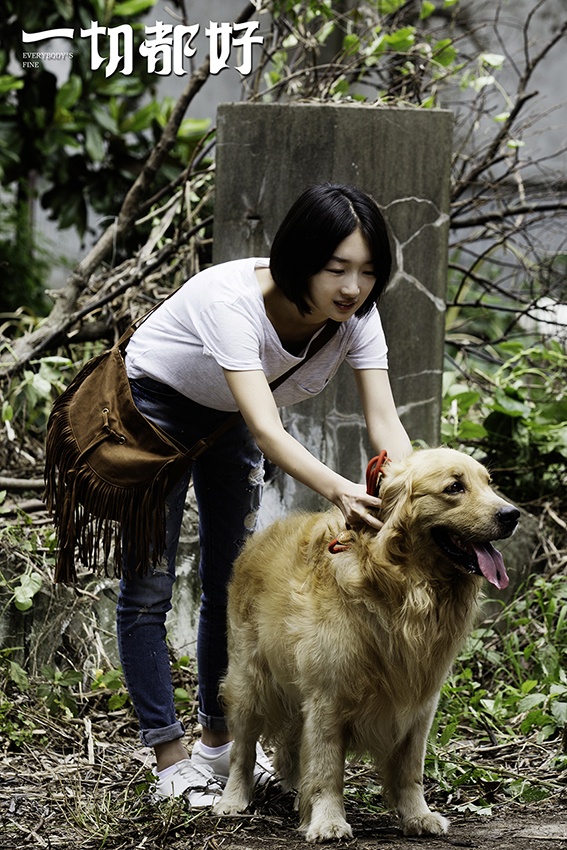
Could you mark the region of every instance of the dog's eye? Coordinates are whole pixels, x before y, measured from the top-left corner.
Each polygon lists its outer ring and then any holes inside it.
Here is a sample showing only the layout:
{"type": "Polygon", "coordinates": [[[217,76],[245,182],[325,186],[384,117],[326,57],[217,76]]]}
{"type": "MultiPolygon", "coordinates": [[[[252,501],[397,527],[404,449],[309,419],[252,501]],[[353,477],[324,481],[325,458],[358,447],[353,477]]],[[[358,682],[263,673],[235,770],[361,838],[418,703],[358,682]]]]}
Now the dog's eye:
{"type": "Polygon", "coordinates": [[[465,492],[465,488],[461,481],[456,480],[452,484],[445,488],[444,492],[451,495],[453,494],[457,494],[465,492]]]}

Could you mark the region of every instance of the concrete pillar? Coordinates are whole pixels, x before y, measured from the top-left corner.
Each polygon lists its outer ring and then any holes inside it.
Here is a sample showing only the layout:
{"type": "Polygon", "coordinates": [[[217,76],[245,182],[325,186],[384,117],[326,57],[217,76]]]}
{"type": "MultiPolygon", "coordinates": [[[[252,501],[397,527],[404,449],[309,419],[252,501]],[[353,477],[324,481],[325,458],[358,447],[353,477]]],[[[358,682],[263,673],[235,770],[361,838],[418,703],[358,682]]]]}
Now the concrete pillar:
{"type": "MultiPolygon", "coordinates": [[[[389,347],[390,376],[399,412],[411,438],[434,446],[439,440],[446,286],[449,183],[452,137],[452,115],[448,111],[372,107],[358,104],[241,104],[220,105],[217,115],[217,165],[214,238],[214,262],[221,262],[241,256],[267,256],[273,234],[292,202],[306,186],[323,181],[352,183],[373,195],[382,208],[390,226],[395,260],[395,273],[380,306],[389,347]]],[[[328,388],[316,398],[282,412],[287,428],[322,461],[353,480],[362,480],[370,450],[365,435],[364,423],[350,368],[344,365],[328,388]]],[[[315,507],[316,501],[305,488],[288,481],[284,486],[284,500],[296,506],[315,507]]]]}

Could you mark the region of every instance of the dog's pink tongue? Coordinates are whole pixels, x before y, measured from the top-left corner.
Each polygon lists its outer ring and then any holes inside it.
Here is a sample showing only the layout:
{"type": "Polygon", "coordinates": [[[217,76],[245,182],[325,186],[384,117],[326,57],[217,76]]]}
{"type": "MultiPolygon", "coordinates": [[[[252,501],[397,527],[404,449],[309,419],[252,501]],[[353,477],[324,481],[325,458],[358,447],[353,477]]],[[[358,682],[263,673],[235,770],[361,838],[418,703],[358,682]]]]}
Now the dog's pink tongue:
{"type": "Polygon", "coordinates": [[[506,571],[501,553],[490,543],[485,544],[474,544],[474,549],[477,557],[480,570],[485,578],[499,589],[503,589],[507,587],[509,583],[509,578],[506,571]]]}

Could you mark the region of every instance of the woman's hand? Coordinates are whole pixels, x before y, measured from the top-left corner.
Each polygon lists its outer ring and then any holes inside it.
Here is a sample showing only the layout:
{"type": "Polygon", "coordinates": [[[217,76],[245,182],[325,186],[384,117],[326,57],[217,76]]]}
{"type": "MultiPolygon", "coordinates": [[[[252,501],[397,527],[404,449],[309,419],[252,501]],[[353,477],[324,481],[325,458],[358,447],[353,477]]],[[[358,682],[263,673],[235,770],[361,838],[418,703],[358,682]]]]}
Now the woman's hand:
{"type": "Polygon", "coordinates": [[[275,402],[264,373],[260,371],[236,372],[225,370],[226,380],[240,410],[258,446],[264,455],[283,470],[340,508],[348,525],[353,526],[367,525],[379,531],[383,524],[377,516],[381,503],[380,499],[367,494],[364,485],[355,483],[331,470],[315,457],[284,429],[275,402]]]}
{"type": "Polygon", "coordinates": [[[347,526],[354,527],[359,527],[365,524],[377,530],[382,529],[383,523],[377,516],[381,506],[381,499],[367,494],[364,486],[350,482],[347,482],[349,486],[344,492],[338,495],[335,503],[340,509],[344,515],[347,526]]]}

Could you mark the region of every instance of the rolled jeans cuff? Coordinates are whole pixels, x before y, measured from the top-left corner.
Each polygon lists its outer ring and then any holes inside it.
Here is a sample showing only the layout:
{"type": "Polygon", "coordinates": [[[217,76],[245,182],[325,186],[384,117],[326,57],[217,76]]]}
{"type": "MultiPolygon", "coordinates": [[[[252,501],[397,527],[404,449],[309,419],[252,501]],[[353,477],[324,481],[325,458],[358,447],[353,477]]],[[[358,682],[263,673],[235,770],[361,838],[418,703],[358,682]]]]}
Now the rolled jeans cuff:
{"type": "Polygon", "coordinates": [[[140,739],[145,746],[152,747],[181,738],[185,735],[185,728],[180,721],[176,721],[175,723],[169,726],[156,729],[151,729],[141,730],[140,735],[140,739]]]}
{"type": "Polygon", "coordinates": [[[222,716],[218,717],[204,714],[201,710],[198,710],[197,715],[199,723],[203,726],[212,731],[226,732],[228,729],[225,717],[222,716]]]}

